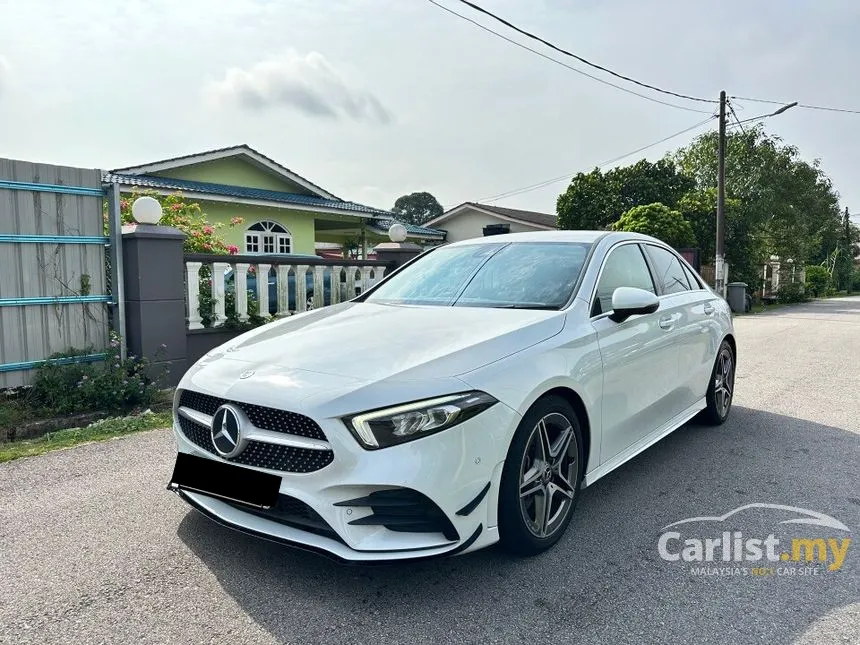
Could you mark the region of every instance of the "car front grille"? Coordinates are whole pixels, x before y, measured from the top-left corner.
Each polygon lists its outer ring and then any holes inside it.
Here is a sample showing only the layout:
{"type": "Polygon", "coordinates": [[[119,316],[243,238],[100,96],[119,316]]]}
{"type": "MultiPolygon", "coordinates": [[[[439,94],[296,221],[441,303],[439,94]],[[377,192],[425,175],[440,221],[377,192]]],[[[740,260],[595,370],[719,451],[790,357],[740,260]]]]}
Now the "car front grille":
{"type": "MultiPolygon", "coordinates": [[[[284,472],[306,473],[317,471],[332,463],[335,454],[330,450],[318,450],[280,445],[252,440],[241,453],[225,460],[232,463],[284,472]]],[[[229,402],[243,409],[255,426],[268,430],[323,440],[327,439],[320,427],[311,419],[300,414],[236,402],[229,402]]],[[[211,454],[220,456],[212,442],[211,428],[180,415],[177,419],[180,429],[189,441],[211,454]]],[[[213,416],[219,406],[229,401],[186,390],[180,396],[179,405],[213,416]]]]}
{"type": "Polygon", "coordinates": [[[213,416],[218,408],[227,402],[242,409],[249,419],[256,427],[267,430],[306,437],[326,441],[326,437],[319,425],[313,419],[300,414],[283,410],[223,399],[190,390],[183,390],[180,396],[179,405],[213,416]]]}

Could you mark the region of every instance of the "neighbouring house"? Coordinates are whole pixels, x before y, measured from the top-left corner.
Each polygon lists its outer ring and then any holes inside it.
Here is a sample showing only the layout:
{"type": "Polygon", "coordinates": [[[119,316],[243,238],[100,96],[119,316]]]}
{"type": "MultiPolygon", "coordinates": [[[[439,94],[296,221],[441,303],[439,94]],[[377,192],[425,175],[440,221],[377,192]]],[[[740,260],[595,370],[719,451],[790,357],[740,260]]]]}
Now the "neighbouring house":
{"type": "Polygon", "coordinates": [[[557,229],[557,219],[555,215],[545,213],[500,207],[470,202],[466,202],[447,211],[441,215],[425,223],[424,226],[444,230],[447,234],[444,240],[451,242],[494,234],[520,232],[552,230],[557,229]]]}
{"type": "MultiPolygon", "coordinates": [[[[130,194],[136,191],[152,191],[164,195],[179,193],[200,204],[210,223],[223,223],[225,241],[238,247],[241,254],[315,254],[319,242],[330,254],[332,248],[355,244],[369,252],[377,243],[388,241],[388,229],[395,220],[391,212],[344,200],[248,146],[240,145],[112,170],[105,174],[105,181],[118,184],[122,193],[130,194]],[[243,225],[232,228],[226,227],[234,217],[243,217],[243,225]]],[[[444,242],[445,231],[423,226],[407,225],[408,240],[426,246],[444,242]]]]}

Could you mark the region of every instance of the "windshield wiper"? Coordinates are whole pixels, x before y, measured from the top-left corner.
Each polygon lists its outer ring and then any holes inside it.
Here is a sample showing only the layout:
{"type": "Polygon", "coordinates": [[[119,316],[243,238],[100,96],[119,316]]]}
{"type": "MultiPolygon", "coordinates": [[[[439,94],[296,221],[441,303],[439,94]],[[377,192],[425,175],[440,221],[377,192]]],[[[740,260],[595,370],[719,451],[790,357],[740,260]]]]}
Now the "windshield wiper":
{"type": "Polygon", "coordinates": [[[552,310],[558,310],[559,306],[540,303],[504,303],[506,304],[484,305],[491,308],[514,309],[552,310]]]}

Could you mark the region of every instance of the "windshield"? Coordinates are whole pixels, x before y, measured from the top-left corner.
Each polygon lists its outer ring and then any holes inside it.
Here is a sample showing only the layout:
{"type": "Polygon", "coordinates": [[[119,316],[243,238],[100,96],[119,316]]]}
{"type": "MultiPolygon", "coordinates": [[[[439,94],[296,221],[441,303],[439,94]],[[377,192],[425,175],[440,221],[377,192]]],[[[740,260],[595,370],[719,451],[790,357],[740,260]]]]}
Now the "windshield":
{"type": "Polygon", "coordinates": [[[439,248],[395,275],[367,297],[366,301],[394,304],[550,309],[559,309],[569,300],[584,263],[590,244],[579,243],[530,242],[522,243],[474,244],[439,248]]]}

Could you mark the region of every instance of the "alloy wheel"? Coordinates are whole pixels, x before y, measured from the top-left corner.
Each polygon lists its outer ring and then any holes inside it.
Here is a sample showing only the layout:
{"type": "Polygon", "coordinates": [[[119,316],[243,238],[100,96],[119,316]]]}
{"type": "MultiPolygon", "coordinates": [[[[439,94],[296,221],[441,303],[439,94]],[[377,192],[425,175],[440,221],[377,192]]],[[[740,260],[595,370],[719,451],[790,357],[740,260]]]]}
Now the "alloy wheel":
{"type": "Polygon", "coordinates": [[[527,441],[521,464],[519,492],[520,510],[528,530],[539,539],[552,536],[557,530],[565,525],[565,520],[572,506],[575,494],[579,450],[575,432],[569,419],[560,413],[553,412],[540,419],[533,429],[527,441]]]}
{"type": "Polygon", "coordinates": [[[719,355],[715,372],[714,391],[714,396],[717,410],[721,417],[725,417],[728,413],[732,398],[734,381],[734,366],[733,357],[730,349],[724,347],[721,351],[719,355]]]}

